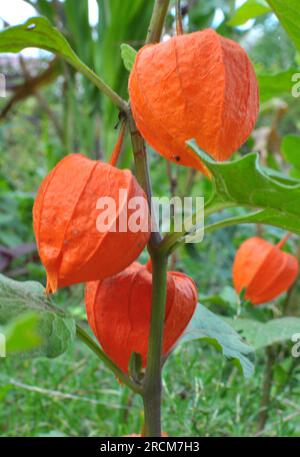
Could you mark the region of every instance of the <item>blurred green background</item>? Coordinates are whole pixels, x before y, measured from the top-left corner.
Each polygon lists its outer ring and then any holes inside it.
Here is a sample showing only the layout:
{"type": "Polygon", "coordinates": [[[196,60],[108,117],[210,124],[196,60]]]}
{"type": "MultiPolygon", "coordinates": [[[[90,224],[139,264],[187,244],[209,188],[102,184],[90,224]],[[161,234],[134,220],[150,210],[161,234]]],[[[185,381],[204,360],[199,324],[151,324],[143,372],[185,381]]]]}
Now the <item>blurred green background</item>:
{"type": "MultiPolygon", "coordinates": [[[[0,72],[6,76],[7,96],[0,99],[0,272],[17,280],[36,280],[45,284],[45,274],[35,251],[31,212],[36,191],[42,179],[64,155],[70,152],[82,152],[93,158],[107,160],[117,138],[118,111],[92,84],[64,63],[47,52],[27,52],[20,55],[0,55],[0,72]]],[[[267,436],[298,436],[300,432],[300,361],[290,357],[290,344],[276,345],[268,422],[263,432],[257,429],[266,358],[264,350],[255,353],[255,375],[246,381],[240,372],[211,347],[196,341],[175,351],[167,363],[164,373],[164,399],[163,418],[164,430],[171,436],[245,436],[257,434],[267,436]]],[[[112,436],[139,432],[142,425],[142,403],[115,380],[110,372],[79,342],[55,361],[40,357],[30,360],[15,358],[0,359],[0,436],[112,436]]],[[[299,54],[274,14],[268,12],[265,2],[245,2],[232,0],[192,0],[181,2],[185,32],[212,27],[222,34],[239,42],[247,50],[259,77],[262,101],[261,114],[253,135],[238,153],[242,155],[253,150],[260,152],[263,165],[275,172],[281,170],[292,178],[300,178],[300,160],[288,151],[299,151],[300,111],[299,98],[291,96],[291,77],[300,67],[299,54]],[[257,18],[253,3],[263,5],[257,18]]],[[[153,0],[100,0],[92,2],[85,0],[32,0],[18,4],[30,4],[34,15],[44,15],[63,32],[81,59],[98,73],[119,93],[126,99],[128,74],[120,55],[120,44],[126,43],[137,49],[143,44],[153,6],[153,0]]],[[[225,316],[233,316],[240,311],[238,302],[232,296],[224,301],[209,300],[208,296],[220,296],[232,286],[231,269],[235,251],[242,241],[258,232],[271,241],[276,241],[283,234],[280,229],[245,225],[231,227],[207,236],[200,245],[185,245],[171,260],[172,266],[189,274],[198,285],[200,301],[207,300],[207,306],[225,316]]],[[[176,193],[182,195],[208,195],[211,185],[204,177],[185,168],[171,165],[149,148],[149,157],[154,196],[176,193]]],[[[299,316],[299,288],[297,284],[287,296],[283,296],[269,309],[250,311],[259,320],[281,314],[288,306],[288,315],[299,316]]],[[[59,291],[55,301],[81,320],[85,320],[83,289],[80,285],[59,291]]],[[[164,32],[164,39],[175,34],[175,2],[171,2],[164,32]]],[[[119,166],[134,169],[130,144],[128,139],[119,166]]],[[[293,235],[287,249],[300,256],[300,241],[293,235]]],[[[0,7],[0,26],[6,27],[5,5],[0,7]]]]}

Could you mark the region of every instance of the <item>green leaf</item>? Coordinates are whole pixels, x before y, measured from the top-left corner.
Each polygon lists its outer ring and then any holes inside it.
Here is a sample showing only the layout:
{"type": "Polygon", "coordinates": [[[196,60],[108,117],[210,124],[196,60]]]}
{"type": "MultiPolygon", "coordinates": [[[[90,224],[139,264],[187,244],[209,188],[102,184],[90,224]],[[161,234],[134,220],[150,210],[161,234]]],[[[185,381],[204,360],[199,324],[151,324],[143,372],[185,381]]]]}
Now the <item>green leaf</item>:
{"type": "Polygon", "coordinates": [[[300,70],[295,68],[291,68],[280,73],[270,74],[257,74],[258,79],[260,94],[260,98],[261,102],[265,102],[275,97],[281,97],[285,94],[290,94],[291,96],[293,86],[295,83],[292,78],[295,74],[300,73],[300,70]]]}
{"type": "Polygon", "coordinates": [[[17,352],[21,352],[30,350],[42,345],[43,341],[41,336],[38,331],[39,318],[36,313],[28,312],[30,313],[25,313],[15,319],[5,327],[3,332],[6,338],[6,350],[7,354],[17,352]]]}
{"type": "Polygon", "coordinates": [[[194,340],[204,340],[223,353],[224,356],[232,360],[241,368],[243,373],[246,378],[250,377],[253,373],[254,369],[253,365],[247,357],[253,350],[246,344],[242,341],[240,336],[222,319],[207,309],[199,303],[193,317],[180,340],[180,343],[183,343],[194,340]]]}
{"type": "Polygon", "coordinates": [[[283,26],[294,43],[297,49],[300,51],[300,17],[299,0],[267,0],[269,4],[283,26]]]}
{"type": "Polygon", "coordinates": [[[284,156],[287,161],[288,162],[293,165],[296,169],[300,170],[300,136],[298,135],[287,135],[283,137],[281,145],[281,149],[284,156]]]}
{"type": "Polygon", "coordinates": [[[238,26],[243,24],[249,20],[270,12],[272,10],[264,0],[247,0],[241,7],[237,9],[232,17],[227,23],[228,25],[233,26],[238,26]]]}
{"type": "Polygon", "coordinates": [[[42,315],[39,327],[39,332],[42,336],[44,341],[42,346],[35,351],[35,356],[45,356],[49,358],[54,358],[64,353],[69,349],[75,338],[76,332],[76,328],[74,319],[70,317],[62,317],[55,313],[51,313],[47,312],[42,315]]]}
{"type": "Polygon", "coordinates": [[[98,87],[102,90],[105,83],[84,63],[80,59],[75,53],[63,35],[59,31],[57,28],[53,27],[49,20],[44,17],[33,17],[23,24],[7,28],[0,32],[0,53],[12,52],[13,53],[19,52],[24,49],[30,47],[40,48],[61,56],[72,66],[88,78],[98,87]]]}
{"type": "Polygon", "coordinates": [[[28,47],[34,47],[41,48],[53,53],[60,55],[70,62],[78,64],[78,58],[67,41],[57,28],[53,27],[49,21],[43,17],[33,17],[23,24],[7,28],[0,32],[0,53],[11,52],[16,53],[28,47]]]}
{"type": "Polygon", "coordinates": [[[36,342],[37,334],[40,338],[40,345],[35,349],[29,351],[27,355],[32,356],[43,355],[49,357],[56,357],[66,351],[75,338],[75,323],[74,319],[66,315],[61,309],[55,308],[49,299],[45,294],[45,291],[41,284],[32,281],[20,282],[13,280],[0,274],[0,325],[5,325],[9,336],[11,339],[10,345],[13,352],[19,350],[25,351],[29,349],[30,344],[36,342]],[[18,320],[19,316],[27,312],[31,312],[31,315],[23,317],[24,321],[22,319],[18,320]],[[22,330],[24,338],[17,338],[17,332],[22,330]],[[27,338],[31,334],[31,343],[27,338]]]}
{"type": "Polygon", "coordinates": [[[122,45],[121,43],[121,56],[125,67],[129,72],[132,70],[137,53],[137,51],[133,48],[127,44],[123,43],[122,45]]]}
{"type": "Polygon", "coordinates": [[[292,341],[292,335],[300,332],[300,318],[294,317],[285,317],[271,320],[266,323],[262,323],[255,320],[247,319],[239,319],[225,318],[226,322],[231,326],[256,350],[261,349],[274,344],[292,341]]]}
{"type": "Polygon", "coordinates": [[[230,162],[216,162],[209,156],[199,148],[194,140],[188,142],[189,146],[196,152],[212,174],[215,188],[215,197],[214,204],[221,207],[232,206],[242,207],[255,209],[256,211],[241,217],[233,218],[220,222],[224,226],[239,223],[262,223],[276,226],[295,233],[300,234],[300,181],[294,184],[289,185],[282,183],[281,179],[269,176],[264,172],[259,163],[259,156],[255,152],[230,162]]]}
{"type": "Polygon", "coordinates": [[[11,279],[3,275],[0,275],[0,325],[4,325],[12,319],[29,310],[34,312],[47,311],[51,311],[51,304],[45,294],[45,290],[40,283],[31,281],[19,282],[11,279]]]}

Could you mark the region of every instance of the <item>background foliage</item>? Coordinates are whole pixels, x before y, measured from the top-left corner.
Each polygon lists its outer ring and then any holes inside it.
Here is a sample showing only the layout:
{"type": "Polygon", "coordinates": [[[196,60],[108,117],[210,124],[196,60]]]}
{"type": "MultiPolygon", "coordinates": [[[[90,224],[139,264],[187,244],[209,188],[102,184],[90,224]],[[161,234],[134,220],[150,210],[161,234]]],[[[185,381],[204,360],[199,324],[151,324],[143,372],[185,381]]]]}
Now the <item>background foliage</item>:
{"type": "MultiPolygon", "coordinates": [[[[231,286],[231,268],[235,250],[243,240],[258,232],[274,243],[282,236],[284,227],[300,233],[297,181],[300,177],[300,111],[299,98],[292,93],[293,75],[300,73],[300,20],[298,0],[249,0],[243,3],[232,0],[190,0],[182,3],[185,31],[192,31],[214,26],[218,32],[239,42],[246,48],[254,64],[259,79],[262,104],[260,118],[252,136],[235,157],[241,165],[239,172],[250,185],[257,179],[262,188],[271,186],[277,195],[273,200],[262,194],[275,227],[258,225],[231,225],[208,234],[200,245],[185,245],[172,258],[172,264],[194,278],[198,286],[200,300],[206,307],[224,317],[255,347],[255,375],[245,380],[236,366],[228,363],[214,348],[198,340],[178,347],[168,362],[164,374],[164,428],[172,436],[213,436],[245,435],[299,436],[300,359],[292,359],[290,335],[296,331],[300,312],[298,283],[289,293],[270,305],[254,310],[236,296],[231,286]],[[257,430],[266,356],[264,347],[274,344],[273,381],[268,421],[264,431],[257,430]],[[260,169],[251,168],[253,175],[249,177],[247,165],[252,156],[242,157],[253,151],[260,153],[260,169]],[[277,324],[282,330],[278,338],[277,324]]],[[[35,250],[31,218],[33,200],[40,181],[65,154],[71,151],[81,151],[93,158],[107,159],[117,137],[118,110],[89,81],[60,59],[41,51],[40,58],[0,57],[0,71],[7,76],[8,96],[0,102],[0,271],[12,279],[45,282],[45,276],[35,250]]],[[[58,436],[109,436],[139,432],[142,421],[141,404],[128,390],[118,384],[104,366],[79,343],[70,344],[74,338],[74,317],[85,323],[82,285],[59,291],[53,303],[41,303],[38,291],[31,299],[30,314],[22,315],[19,321],[9,325],[1,313],[1,329],[11,336],[11,349],[18,354],[0,360],[0,434],[6,436],[58,436]],[[25,330],[41,325],[50,340],[54,329],[59,327],[66,347],[61,347],[61,340],[50,345],[60,356],[50,361],[40,354],[37,358],[20,357],[17,335],[25,328],[24,340],[31,351],[37,351],[38,335],[25,330]],[[51,306],[63,306],[60,317],[54,317],[51,306]]],[[[90,26],[87,0],[37,1],[27,1],[34,6],[37,15],[45,16],[64,34],[80,59],[97,73],[126,99],[128,72],[122,61],[120,47],[123,42],[138,50],[143,43],[153,5],[152,1],[98,0],[99,19],[96,25],[90,26]]],[[[149,150],[154,195],[180,194],[207,195],[211,192],[210,182],[190,170],[168,164],[160,156],[149,150]]],[[[249,221],[249,214],[240,208],[232,208],[211,216],[210,225],[235,217],[249,221]]],[[[129,141],[122,154],[120,167],[133,167],[129,141]]],[[[175,12],[173,5],[167,19],[165,35],[173,35],[175,12]]],[[[299,256],[300,248],[298,236],[294,235],[286,248],[299,256]]],[[[12,303],[20,306],[14,284],[5,282],[10,291],[12,303]]],[[[234,168],[227,164],[227,180],[233,185],[234,168]]],[[[7,297],[1,282],[0,309],[7,297]]],[[[238,188],[232,191],[240,204],[241,192],[238,188]]],[[[203,329],[203,340],[215,339],[203,329]]],[[[0,38],[0,52],[8,45],[0,38]]],[[[212,164],[216,176],[222,166],[212,164]]],[[[254,222],[262,222],[256,214],[254,222]]]]}

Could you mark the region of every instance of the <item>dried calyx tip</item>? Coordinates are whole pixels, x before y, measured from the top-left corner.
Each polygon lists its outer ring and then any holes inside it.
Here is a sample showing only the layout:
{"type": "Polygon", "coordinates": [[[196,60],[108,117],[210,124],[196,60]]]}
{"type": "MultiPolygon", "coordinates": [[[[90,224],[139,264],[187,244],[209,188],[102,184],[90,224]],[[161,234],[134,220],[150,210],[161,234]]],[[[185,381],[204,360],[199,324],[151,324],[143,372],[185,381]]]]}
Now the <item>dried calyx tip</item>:
{"type": "Polygon", "coordinates": [[[281,249],[291,236],[292,234],[293,233],[289,232],[282,238],[282,240],[277,243],[276,247],[279,249],[281,249]]]}
{"type": "Polygon", "coordinates": [[[47,282],[45,291],[46,295],[52,294],[56,292],[58,287],[57,286],[57,280],[54,280],[54,281],[50,279],[49,275],[47,275],[47,282]]]}

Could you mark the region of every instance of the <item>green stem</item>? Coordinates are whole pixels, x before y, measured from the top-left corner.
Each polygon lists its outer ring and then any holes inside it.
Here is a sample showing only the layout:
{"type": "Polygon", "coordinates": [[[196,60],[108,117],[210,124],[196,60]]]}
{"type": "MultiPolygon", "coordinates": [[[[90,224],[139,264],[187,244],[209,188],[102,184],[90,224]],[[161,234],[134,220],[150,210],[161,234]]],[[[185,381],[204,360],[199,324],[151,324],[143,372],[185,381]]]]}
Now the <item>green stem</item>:
{"type": "Polygon", "coordinates": [[[152,257],[153,278],[152,293],[152,306],[147,365],[143,386],[144,413],[145,415],[145,436],[157,437],[161,437],[161,404],[162,384],[161,380],[162,368],[162,356],[163,330],[165,315],[165,306],[167,290],[167,257],[155,254],[152,257]]]}
{"type": "Polygon", "coordinates": [[[109,86],[95,73],[86,65],[78,58],[78,62],[76,61],[70,60],[69,63],[85,76],[102,92],[123,112],[127,113],[129,109],[128,103],[121,97],[109,86]]]}
{"type": "Polygon", "coordinates": [[[146,149],[144,140],[137,128],[135,122],[131,113],[129,115],[129,125],[132,145],[134,156],[136,171],[136,175],[139,182],[141,186],[144,190],[147,196],[148,202],[150,205],[152,192],[148,164],[146,149]]]}
{"type": "Polygon", "coordinates": [[[160,41],[165,19],[169,6],[170,0],[155,0],[155,3],[150,23],[146,40],[146,43],[156,43],[160,41]]]}
{"type": "Polygon", "coordinates": [[[176,32],[177,36],[183,34],[182,14],[181,11],[181,4],[180,0],[176,0],[176,32]]]}
{"type": "MultiPolygon", "coordinates": [[[[167,281],[167,257],[163,255],[157,254],[159,245],[161,241],[161,236],[159,232],[155,230],[152,232],[148,248],[151,255],[153,272],[152,281],[152,291],[151,318],[146,371],[143,386],[143,395],[145,422],[145,436],[161,437],[161,393],[162,389],[161,374],[162,345],[164,324],[167,281]]],[[[146,193],[150,205],[152,193],[145,143],[140,133],[137,128],[131,112],[127,113],[129,120],[129,125],[138,180],[146,193]]],[[[154,7],[146,40],[146,43],[152,43],[159,42],[170,0],[156,0],[154,7]]],[[[152,213],[152,223],[155,227],[154,215],[152,213]]]]}
{"type": "MultiPolygon", "coordinates": [[[[186,229],[180,232],[174,232],[167,235],[160,244],[159,248],[160,252],[166,253],[170,254],[181,245],[186,241],[181,239],[190,233],[195,225],[197,218],[199,214],[197,212],[191,216],[190,220],[185,221],[185,225],[190,226],[190,229],[186,229]]],[[[227,208],[237,206],[232,203],[224,203],[220,202],[213,205],[208,205],[204,210],[204,216],[205,218],[215,213],[227,208]]],[[[225,222],[230,221],[228,220],[218,222],[209,226],[205,227],[205,233],[209,232],[211,227],[219,224],[218,229],[222,227],[221,223],[224,223],[224,226],[226,226],[225,222]]],[[[229,226],[235,222],[228,223],[229,226]]],[[[237,218],[232,218],[229,220],[235,219],[239,219],[237,218]]],[[[242,217],[245,218],[245,216],[242,217]]]]}
{"type": "Polygon", "coordinates": [[[118,379],[125,384],[132,390],[136,393],[142,394],[142,388],[135,382],[131,379],[121,370],[115,365],[112,361],[102,350],[82,327],[77,324],[76,327],[76,336],[98,356],[105,364],[110,370],[112,370],[118,379]]]}

